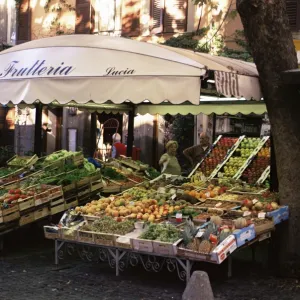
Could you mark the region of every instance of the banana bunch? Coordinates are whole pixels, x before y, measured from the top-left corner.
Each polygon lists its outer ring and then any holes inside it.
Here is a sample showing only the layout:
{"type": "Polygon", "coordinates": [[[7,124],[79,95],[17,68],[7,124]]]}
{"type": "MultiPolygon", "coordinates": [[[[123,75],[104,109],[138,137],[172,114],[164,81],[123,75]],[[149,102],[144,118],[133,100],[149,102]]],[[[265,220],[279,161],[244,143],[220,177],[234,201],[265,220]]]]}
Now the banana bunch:
{"type": "Polygon", "coordinates": [[[192,176],[191,177],[191,183],[198,186],[199,187],[204,187],[206,186],[206,182],[205,178],[206,179],[202,172],[198,173],[197,173],[192,176]]]}

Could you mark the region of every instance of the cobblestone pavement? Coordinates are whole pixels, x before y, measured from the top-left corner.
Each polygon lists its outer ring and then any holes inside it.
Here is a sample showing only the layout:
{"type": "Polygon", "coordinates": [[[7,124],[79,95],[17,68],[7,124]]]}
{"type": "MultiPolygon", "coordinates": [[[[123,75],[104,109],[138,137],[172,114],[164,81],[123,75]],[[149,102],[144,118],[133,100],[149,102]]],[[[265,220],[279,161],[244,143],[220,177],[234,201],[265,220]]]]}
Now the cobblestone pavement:
{"type": "MultiPolygon", "coordinates": [[[[162,272],[158,273],[148,273],[141,268],[135,267],[122,272],[120,277],[116,277],[113,270],[106,263],[96,264],[84,262],[75,258],[62,262],[57,268],[54,264],[53,241],[43,240],[41,228],[33,228],[33,231],[25,230],[6,236],[3,252],[0,256],[0,300],[21,300],[25,299],[38,300],[66,299],[79,300],[101,300],[112,299],[121,300],[180,299],[185,286],[177,277],[175,273],[162,272]]],[[[300,300],[300,283],[294,279],[282,279],[269,276],[261,272],[253,272],[251,265],[241,268],[241,264],[235,264],[234,269],[235,273],[233,279],[224,280],[224,267],[217,266],[208,270],[213,286],[214,293],[217,300],[267,300],[271,299],[280,300],[300,300]]]]}

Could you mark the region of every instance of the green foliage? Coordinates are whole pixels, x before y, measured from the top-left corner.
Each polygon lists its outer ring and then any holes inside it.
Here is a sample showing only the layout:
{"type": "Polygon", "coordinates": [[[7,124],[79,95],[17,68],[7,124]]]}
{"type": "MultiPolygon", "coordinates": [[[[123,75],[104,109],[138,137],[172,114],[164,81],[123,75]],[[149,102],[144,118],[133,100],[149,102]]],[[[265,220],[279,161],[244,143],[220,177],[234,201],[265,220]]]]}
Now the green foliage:
{"type": "MultiPolygon", "coordinates": [[[[209,49],[198,40],[193,38],[196,35],[193,33],[187,33],[174,37],[173,37],[164,42],[163,44],[169,46],[179,48],[189,49],[195,51],[208,53],[209,49]]],[[[197,33],[197,36],[201,36],[200,37],[205,35],[209,29],[208,27],[203,27],[205,28],[201,28],[197,33]]]]}

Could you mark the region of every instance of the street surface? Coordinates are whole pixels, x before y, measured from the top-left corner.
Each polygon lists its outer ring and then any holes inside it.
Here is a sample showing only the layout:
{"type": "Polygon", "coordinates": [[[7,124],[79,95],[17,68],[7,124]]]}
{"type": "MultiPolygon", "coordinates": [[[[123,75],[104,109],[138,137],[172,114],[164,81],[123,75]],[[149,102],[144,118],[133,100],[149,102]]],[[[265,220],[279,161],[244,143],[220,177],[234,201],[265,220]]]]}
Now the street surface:
{"type": "MultiPolygon", "coordinates": [[[[119,277],[115,277],[114,270],[105,263],[94,264],[82,261],[75,256],[61,262],[57,268],[54,264],[54,242],[43,238],[42,228],[34,225],[6,236],[4,242],[4,250],[0,255],[0,300],[21,300],[25,299],[38,300],[66,299],[79,300],[121,300],[180,299],[185,287],[184,283],[179,280],[176,273],[165,271],[158,273],[149,273],[138,267],[126,269],[119,277]]],[[[264,271],[248,263],[242,264],[236,261],[233,266],[234,275],[232,279],[226,279],[226,265],[209,267],[208,272],[211,279],[216,300],[300,300],[300,283],[294,279],[283,279],[271,277],[264,271]]]]}

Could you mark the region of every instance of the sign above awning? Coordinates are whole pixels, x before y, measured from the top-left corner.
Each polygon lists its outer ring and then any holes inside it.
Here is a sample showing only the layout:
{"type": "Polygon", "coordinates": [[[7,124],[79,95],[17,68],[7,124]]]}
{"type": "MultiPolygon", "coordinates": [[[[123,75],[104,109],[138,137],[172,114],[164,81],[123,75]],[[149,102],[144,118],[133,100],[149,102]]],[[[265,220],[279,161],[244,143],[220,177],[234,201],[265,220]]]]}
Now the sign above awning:
{"type": "Polygon", "coordinates": [[[140,42],[124,38],[92,35],[69,35],[36,40],[16,46],[0,53],[0,102],[4,104],[11,102],[15,104],[22,102],[30,104],[38,100],[46,105],[54,101],[64,104],[74,101],[78,103],[86,103],[90,101],[97,103],[104,103],[108,101],[115,103],[122,103],[128,100],[136,104],[147,100],[156,104],[167,100],[172,103],[177,104],[187,101],[194,104],[199,104],[199,100],[201,85],[201,76],[206,75],[206,69],[202,64],[185,56],[149,43],[140,42]]]}

